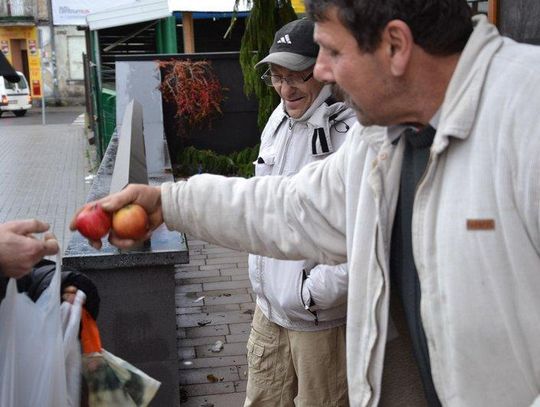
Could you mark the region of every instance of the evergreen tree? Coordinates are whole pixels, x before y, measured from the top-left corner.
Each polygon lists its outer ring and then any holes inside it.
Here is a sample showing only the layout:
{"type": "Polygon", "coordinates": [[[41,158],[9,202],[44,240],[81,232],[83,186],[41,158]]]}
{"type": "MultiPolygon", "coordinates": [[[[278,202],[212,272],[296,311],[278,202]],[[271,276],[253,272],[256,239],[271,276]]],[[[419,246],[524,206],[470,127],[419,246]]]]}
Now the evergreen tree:
{"type": "MultiPolygon", "coordinates": [[[[244,78],[244,92],[248,97],[254,93],[259,101],[258,124],[262,130],[270,115],[279,102],[279,98],[273,88],[266,85],[260,78],[263,72],[254,69],[254,65],[266,56],[272,44],[275,32],[285,24],[297,18],[290,0],[247,0],[247,4],[251,6],[251,10],[246,22],[245,30],[241,41],[240,54],[240,62],[244,78]]],[[[235,11],[237,10],[240,0],[235,1],[235,11]]]]}

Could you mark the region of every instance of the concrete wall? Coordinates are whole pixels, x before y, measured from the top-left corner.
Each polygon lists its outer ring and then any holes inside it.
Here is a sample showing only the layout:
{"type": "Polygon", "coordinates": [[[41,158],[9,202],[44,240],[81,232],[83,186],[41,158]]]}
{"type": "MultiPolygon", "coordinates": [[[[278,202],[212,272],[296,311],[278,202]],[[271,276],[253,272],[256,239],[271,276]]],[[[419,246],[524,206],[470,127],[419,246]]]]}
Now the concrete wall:
{"type": "Polygon", "coordinates": [[[536,0],[499,0],[499,21],[498,25],[502,33],[518,41],[531,43],[540,44],[540,1],[536,0]]]}
{"type": "Polygon", "coordinates": [[[37,4],[37,16],[36,16],[38,21],[47,21],[48,19],[48,1],[46,0],[36,0],[37,4]]]}
{"type": "Polygon", "coordinates": [[[59,93],[61,101],[65,104],[84,104],[84,80],[83,61],[82,54],[86,52],[85,36],[83,31],[78,31],[75,26],[55,26],[56,64],[59,93]]]}
{"type": "Polygon", "coordinates": [[[50,30],[49,21],[48,0],[35,0],[37,13],[36,18],[38,29],[42,42],[42,46],[45,52],[43,59],[43,91],[46,97],[50,99],[53,95],[54,80],[53,75],[53,63],[56,67],[56,78],[58,85],[58,95],[60,104],[66,105],[79,104],[84,104],[84,85],[82,52],[86,52],[84,32],[78,31],[75,26],[54,26],[56,51],[54,54],[50,44],[50,30]]]}

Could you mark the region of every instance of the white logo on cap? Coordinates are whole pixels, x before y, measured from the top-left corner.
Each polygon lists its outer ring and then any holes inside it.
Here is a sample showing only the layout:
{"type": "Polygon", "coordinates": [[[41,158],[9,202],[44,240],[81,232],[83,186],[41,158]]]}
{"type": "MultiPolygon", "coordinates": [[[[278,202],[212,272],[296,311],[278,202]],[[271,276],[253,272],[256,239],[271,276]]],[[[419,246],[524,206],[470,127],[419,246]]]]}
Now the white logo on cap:
{"type": "Polygon", "coordinates": [[[279,44],[292,44],[292,43],[288,34],[286,34],[286,35],[280,38],[277,42],[279,44]]]}

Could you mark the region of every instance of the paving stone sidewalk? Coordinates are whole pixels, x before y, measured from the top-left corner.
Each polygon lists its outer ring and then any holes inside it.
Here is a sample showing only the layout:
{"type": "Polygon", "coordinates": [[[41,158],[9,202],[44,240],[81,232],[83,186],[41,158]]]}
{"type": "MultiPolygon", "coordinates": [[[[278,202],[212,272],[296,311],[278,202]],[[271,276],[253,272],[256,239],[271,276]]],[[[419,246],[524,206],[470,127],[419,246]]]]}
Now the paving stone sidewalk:
{"type": "Polygon", "coordinates": [[[186,407],[241,407],[244,403],[247,374],[246,345],[255,304],[247,269],[247,254],[227,249],[188,237],[190,263],[176,267],[176,276],[177,336],[180,371],[180,388],[181,406],[186,407]]]}
{"type": "Polygon", "coordinates": [[[86,178],[92,170],[90,161],[89,148],[83,124],[37,125],[25,125],[0,128],[0,222],[17,219],[36,218],[47,221],[64,249],[70,239],[69,222],[76,209],[84,203],[92,181],[86,178]]]}

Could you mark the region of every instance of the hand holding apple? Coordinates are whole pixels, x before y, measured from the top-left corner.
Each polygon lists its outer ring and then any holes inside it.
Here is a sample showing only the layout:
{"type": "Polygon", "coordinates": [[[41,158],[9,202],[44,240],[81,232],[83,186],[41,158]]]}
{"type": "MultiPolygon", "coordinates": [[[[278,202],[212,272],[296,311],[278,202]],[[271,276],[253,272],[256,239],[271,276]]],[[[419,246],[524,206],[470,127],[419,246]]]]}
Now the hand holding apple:
{"type": "Polygon", "coordinates": [[[144,208],[137,204],[129,204],[114,212],[112,220],[112,228],[115,235],[119,238],[124,239],[139,240],[143,239],[149,230],[149,221],[148,216],[144,208]]]}
{"type": "Polygon", "coordinates": [[[90,240],[96,241],[107,235],[111,227],[111,214],[103,210],[102,206],[98,203],[94,203],[86,206],[77,214],[75,221],[75,228],[84,236],[90,240]]]}
{"type": "MultiPolygon", "coordinates": [[[[120,232],[122,236],[118,235],[114,228],[109,235],[109,242],[120,249],[127,249],[132,247],[142,240],[148,239],[151,232],[163,223],[163,219],[161,207],[161,191],[160,187],[150,186],[146,185],[130,184],[120,192],[110,195],[95,202],[91,203],[80,209],[78,213],[84,211],[87,206],[99,204],[106,213],[112,214],[131,204],[136,204],[143,208],[147,218],[145,232],[143,236],[134,238],[126,237],[120,232]]],[[[95,249],[100,249],[102,245],[101,238],[96,238],[88,237],[90,243],[95,249]]],[[[71,231],[79,228],[76,227],[77,214],[70,224],[71,231]]]]}

